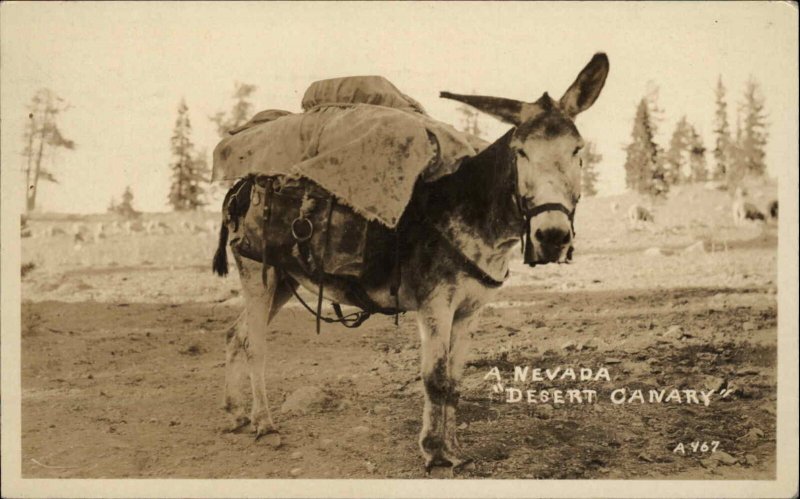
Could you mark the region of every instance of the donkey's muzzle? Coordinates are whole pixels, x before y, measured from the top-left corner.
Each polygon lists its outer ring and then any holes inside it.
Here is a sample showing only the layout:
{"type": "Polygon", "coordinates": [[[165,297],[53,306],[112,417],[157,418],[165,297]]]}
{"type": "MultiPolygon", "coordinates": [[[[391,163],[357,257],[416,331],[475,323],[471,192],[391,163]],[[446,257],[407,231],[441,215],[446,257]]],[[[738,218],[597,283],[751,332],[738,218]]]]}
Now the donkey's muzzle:
{"type": "Polygon", "coordinates": [[[551,263],[565,263],[571,260],[573,249],[573,233],[571,221],[562,210],[552,210],[544,210],[535,217],[530,219],[527,233],[524,256],[524,263],[531,265],[551,263]]]}

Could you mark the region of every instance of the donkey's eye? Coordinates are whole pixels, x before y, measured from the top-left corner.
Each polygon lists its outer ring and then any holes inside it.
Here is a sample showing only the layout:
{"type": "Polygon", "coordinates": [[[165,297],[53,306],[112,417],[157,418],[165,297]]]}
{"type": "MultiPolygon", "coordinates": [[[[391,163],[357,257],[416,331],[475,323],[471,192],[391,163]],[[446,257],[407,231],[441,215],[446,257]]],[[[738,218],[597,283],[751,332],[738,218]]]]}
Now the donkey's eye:
{"type": "Polygon", "coordinates": [[[579,153],[582,148],[582,146],[578,146],[574,149],[573,154],[573,156],[575,156],[579,153]]]}
{"type": "Polygon", "coordinates": [[[519,149],[518,151],[517,149],[517,154],[521,157],[527,160],[528,159],[529,159],[527,155],[524,151],[524,150],[519,149]]]}

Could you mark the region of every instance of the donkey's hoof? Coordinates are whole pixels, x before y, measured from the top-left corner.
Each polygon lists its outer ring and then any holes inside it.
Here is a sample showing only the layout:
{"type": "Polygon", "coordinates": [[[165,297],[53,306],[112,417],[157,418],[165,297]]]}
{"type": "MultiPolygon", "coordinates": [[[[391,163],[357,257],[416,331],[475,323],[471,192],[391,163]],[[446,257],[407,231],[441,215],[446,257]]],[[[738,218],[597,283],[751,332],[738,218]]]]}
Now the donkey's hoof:
{"type": "Polygon", "coordinates": [[[444,478],[451,477],[463,471],[474,469],[474,464],[472,459],[459,457],[451,453],[444,453],[437,456],[426,458],[425,472],[432,478],[444,478]]]}
{"type": "Polygon", "coordinates": [[[276,429],[272,428],[264,428],[256,431],[255,440],[256,442],[261,441],[274,448],[280,447],[282,443],[281,438],[279,433],[276,429]]]}

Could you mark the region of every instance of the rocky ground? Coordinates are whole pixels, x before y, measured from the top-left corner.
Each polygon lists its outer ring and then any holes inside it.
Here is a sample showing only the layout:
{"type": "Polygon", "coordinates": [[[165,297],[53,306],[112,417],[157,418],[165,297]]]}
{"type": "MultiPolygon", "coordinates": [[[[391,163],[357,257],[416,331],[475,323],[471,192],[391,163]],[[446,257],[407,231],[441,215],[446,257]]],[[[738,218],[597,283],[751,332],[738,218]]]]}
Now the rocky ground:
{"type": "MultiPolygon", "coordinates": [[[[574,265],[525,268],[515,262],[510,281],[484,313],[475,334],[463,385],[458,425],[463,446],[475,460],[457,478],[613,478],[764,479],[775,475],[777,231],[773,224],[733,226],[727,194],[695,186],[676,191],[668,201],[654,207],[656,223],[632,228],[624,218],[634,196],[584,199],[575,222],[579,241],[574,265]],[[567,390],[594,390],[595,402],[568,400],[567,390]],[[594,377],[586,381],[562,375],[566,369],[591,369],[594,377]],[[528,403],[527,390],[551,394],[548,402],[528,403]],[[524,400],[508,403],[508,387],[520,389],[524,400]],[[515,365],[529,370],[526,381],[513,381],[515,365]],[[679,398],[651,402],[651,389],[667,398],[675,390],[679,398]],[[530,381],[534,369],[542,369],[542,378],[530,381]],[[563,403],[551,399],[558,389],[563,393],[563,403]],[[699,393],[711,394],[707,406],[699,393]],[[609,378],[596,376],[603,367],[609,378]]],[[[209,271],[216,235],[199,219],[191,230],[157,234],[119,234],[77,243],[71,235],[36,236],[38,229],[75,222],[49,219],[31,221],[35,236],[23,239],[22,322],[22,468],[24,477],[123,478],[158,477],[215,478],[417,478],[425,476],[416,442],[422,408],[418,338],[413,313],[401,317],[398,328],[390,318],[375,317],[356,331],[328,325],[316,336],[312,318],[296,305],[287,306],[276,319],[271,339],[268,392],[283,444],[277,450],[245,433],[221,433],[226,421],[221,406],[224,365],[224,334],[241,310],[237,277],[216,278],[209,271]]],[[[774,193],[774,185],[751,191],[757,203],[766,204],[774,193]]]]}

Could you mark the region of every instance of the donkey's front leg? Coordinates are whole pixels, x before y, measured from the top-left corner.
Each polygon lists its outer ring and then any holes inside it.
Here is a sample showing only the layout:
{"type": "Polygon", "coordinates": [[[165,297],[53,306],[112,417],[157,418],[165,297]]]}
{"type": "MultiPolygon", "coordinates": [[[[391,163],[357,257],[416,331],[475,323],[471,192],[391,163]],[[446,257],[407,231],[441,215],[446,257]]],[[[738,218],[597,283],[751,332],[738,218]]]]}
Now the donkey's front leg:
{"type": "MultiPolygon", "coordinates": [[[[457,437],[457,424],[456,411],[460,396],[458,388],[462,378],[470,343],[470,335],[478,321],[479,315],[477,308],[470,307],[466,309],[461,309],[456,312],[451,331],[448,371],[452,382],[453,392],[446,402],[445,411],[445,447],[461,453],[461,447],[457,437]]],[[[461,457],[465,464],[471,460],[461,457]]]]}
{"type": "Polygon", "coordinates": [[[451,333],[454,313],[451,302],[442,298],[434,300],[419,309],[418,322],[421,336],[422,378],[425,390],[425,401],[422,428],[419,441],[425,460],[425,467],[428,472],[435,466],[448,466],[457,467],[464,463],[453,447],[454,440],[448,437],[454,430],[447,427],[456,422],[448,417],[448,406],[453,406],[458,396],[455,381],[452,376],[450,359],[451,353],[451,333]]]}

